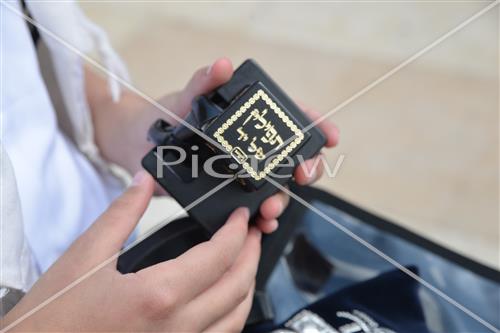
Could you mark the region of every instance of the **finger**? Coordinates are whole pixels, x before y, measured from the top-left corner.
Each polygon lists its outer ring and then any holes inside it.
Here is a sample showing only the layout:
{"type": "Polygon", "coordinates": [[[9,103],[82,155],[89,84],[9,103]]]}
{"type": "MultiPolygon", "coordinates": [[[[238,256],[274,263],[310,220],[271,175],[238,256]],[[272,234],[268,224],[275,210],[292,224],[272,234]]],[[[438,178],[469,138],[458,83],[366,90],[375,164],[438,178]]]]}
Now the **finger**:
{"type": "Polygon", "coordinates": [[[307,185],[313,183],[319,179],[322,175],[324,166],[323,165],[322,160],[324,157],[321,153],[313,158],[305,161],[298,166],[294,173],[295,182],[300,185],[307,185]]]}
{"type": "Polygon", "coordinates": [[[195,97],[206,93],[227,82],[231,77],[233,73],[233,67],[231,61],[226,58],[219,58],[210,66],[204,67],[196,71],[180,95],[177,106],[178,110],[190,110],[192,101],[195,97]]]}
{"type": "Polygon", "coordinates": [[[288,205],[289,199],[288,195],[281,191],[268,198],[261,204],[260,209],[260,215],[266,220],[270,220],[278,218],[283,212],[287,205],[288,205]]]}
{"type": "MultiPolygon", "coordinates": [[[[338,144],[339,140],[340,133],[338,127],[326,118],[314,125],[319,128],[323,133],[326,137],[327,142],[326,143],[326,147],[334,147],[338,144]]],[[[296,101],[299,106],[308,117],[314,122],[324,115],[308,107],[300,101],[296,101]]]]}
{"type": "Polygon", "coordinates": [[[229,314],[240,304],[246,299],[254,283],[260,256],[260,250],[261,232],[253,226],[250,230],[244,246],[237,260],[228,272],[218,281],[211,287],[197,297],[191,302],[187,304],[181,316],[187,318],[194,318],[198,314],[197,321],[198,327],[202,330],[229,314]],[[200,316],[201,312],[204,315],[200,316]]]}
{"type": "Polygon", "coordinates": [[[91,263],[96,263],[109,258],[118,253],[142,216],[148,205],[152,196],[154,188],[154,182],[152,178],[146,171],[142,170],[137,173],[131,185],[123,194],[114,201],[111,205],[96,221],[74,244],[71,248],[68,253],[75,253],[77,257],[85,258],[86,262],[91,263]]]}
{"type": "Polygon", "coordinates": [[[155,186],[154,191],[154,195],[157,196],[169,196],[169,193],[158,183],[156,183],[155,186]]]}
{"type": "Polygon", "coordinates": [[[252,306],[255,284],[254,284],[248,294],[244,301],[235,308],[232,312],[209,327],[204,332],[241,332],[243,329],[247,319],[252,306]]]}
{"type": "Polygon", "coordinates": [[[141,270],[137,274],[143,277],[148,288],[161,297],[168,297],[172,303],[181,304],[188,302],[211,286],[225,274],[231,267],[239,255],[247,237],[248,229],[249,212],[247,208],[239,208],[233,212],[226,223],[211,239],[192,248],[177,258],[141,270]]]}
{"type": "Polygon", "coordinates": [[[277,219],[265,219],[259,216],[256,221],[256,225],[263,233],[268,234],[269,234],[277,230],[279,226],[279,223],[277,219]]]}

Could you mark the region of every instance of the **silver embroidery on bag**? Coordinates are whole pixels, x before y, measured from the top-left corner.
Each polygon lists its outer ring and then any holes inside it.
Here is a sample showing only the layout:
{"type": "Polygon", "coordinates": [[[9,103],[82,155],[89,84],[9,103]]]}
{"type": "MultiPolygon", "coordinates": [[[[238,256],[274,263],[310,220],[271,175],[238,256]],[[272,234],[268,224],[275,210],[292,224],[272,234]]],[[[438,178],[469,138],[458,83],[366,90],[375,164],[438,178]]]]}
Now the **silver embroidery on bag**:
{"type": "Polygon", "coordinates": [[[325,321],[321,317],[314,313],[307,310],[303,310],[296,315],[286,323],[285,322],[285,327],[292,329],[294,332],[303,333],[340,333],[332,327],[325,321]]]}
{"type": "Polygon", "coordinates": [[[352,321],[336,329],[331,326],[317,314],[307,310],[303,310],[285,323],[285,329],[279,329],[272,332],[275,333],[396,333],[388,328],[380,327],[378,323],[362,311],[356,310],[351,312],[343,311],[336,312],[336,317],[346,319],[352,321]]]}
{"type": "Polygon", "coordinates": [[[336,313],[338,318],[344,318],[352,321],[353,322],[339,327],[340,333],[355,333],[359,332],[366,333],[395,333],[395,332],[387,328],[380,327],[378,323],[365,313],[355,309],[352,313],[348,312],[340,311],[336,313]]]}

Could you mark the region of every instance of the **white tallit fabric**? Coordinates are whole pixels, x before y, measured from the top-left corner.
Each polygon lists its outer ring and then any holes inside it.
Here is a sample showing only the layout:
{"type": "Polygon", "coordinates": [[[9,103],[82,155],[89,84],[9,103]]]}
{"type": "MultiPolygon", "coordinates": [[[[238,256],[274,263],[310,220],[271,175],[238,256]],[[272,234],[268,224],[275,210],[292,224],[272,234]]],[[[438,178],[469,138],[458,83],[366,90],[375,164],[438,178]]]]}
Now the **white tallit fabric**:
{"type": "MultiPolygon", "coordinates": [[[[48,47],[68,118],[71,126],[70,138],[62,133],[56,114],[40,72],[35,48],[25,21],[20,15],[22,6],[17,2],[2,2],[2,82],[7,83],[2,86],[2,143],[11,160],[18,187],[24,227],[24,236],[32,251],[36,268],[39,273],[44,272],[91,223],[102,213],[121,189],[122,183],[110,173],[108,164],[101,158],[93,139],[92,121],[85,95],[83,61],[78,55],[50,36],[54,34],[82,52],[98,51],[106,67],[120,77],[128,78],[124,65],[113,51],[104,33],[86,18],[74,2],[26,2],[33,17],[44,29],[39,29],[42,38],[48,47]]],[[[115,100],[120,97],[120,87],[115,80],[110,79],[110,88],[115,100]]],[[[10,232],[4,237],[11,237],[16,244],[25,242],[10,232]]],[[[19,224],[15,219],[2,221],[6,224],[19,224]]],[[[4,261],[12,263],[2,256],[1,263],[4,268],[4,261]]],[[[30,285],[20,280],[24,285],[23,290],[30,285]]],[[[14,281],[1,281],[11,285],[14,281]]],[[[21,252],[13,255],[20,258],[21,252]]],[[[26,263],[19,261],[19,266],[26,263]]]]}
{"type": "Polygon", "coordinates": [[[8,292],[8,289],[15,289],[25,291],[29,289],[37,278],[37,274],[33,267],[31,253],[24,234],[21,210],[14,173],[8,156],[0,142],[0,158],[1,162],[0,181],[1,214],[0,221],[0,256],[2,268],[0,275],[0,288],[6,288],[1,294],[8,292]]]}
{"type": "Polygon", "coordinates": [[[113,76],[117,76],[128,82],[129,76],[124,64],[112,48],[104,31],[87,18],[75,2],[65,1],[57,4],[44,2],[31,1],[27,0],[26,4],[33,18],[39,25],[39,32],[51,55],[55,73],[73,130],[73,138],[81,151],[95,164],[101,168],[108,169],[108,164],[100,158],[98,150],[93,140],[94,136],[90,114],[85,95],[83,75],[83,58],[69,48],[75,48],[85,54],[96,50],[105,66],[112,75],[108,77],[109,86],[113,98],[116,102],[120,97],[120,86],[113,76]]]}

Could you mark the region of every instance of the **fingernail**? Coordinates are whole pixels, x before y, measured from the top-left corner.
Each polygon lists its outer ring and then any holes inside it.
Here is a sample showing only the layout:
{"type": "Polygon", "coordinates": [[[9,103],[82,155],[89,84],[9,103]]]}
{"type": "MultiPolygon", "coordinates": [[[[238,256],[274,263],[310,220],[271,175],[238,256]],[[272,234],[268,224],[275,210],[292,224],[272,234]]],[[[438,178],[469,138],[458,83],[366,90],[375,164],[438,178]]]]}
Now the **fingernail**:
{"type": "Polygon", "coordinates": [[[330,146],[334,147],[335,146],[339,144],[340,133],[339,128],[335,126],[332,131],[331,138],[330,143],[329,141],[330,146]]]}
{"type": "Polygon", "coordinates": [[[273,220],[271,223],[271,232],[273,232],[277,230],[279,226],[279,224],[277,220],[273,220]]]}
{"type": "Polygon", "coordinates": [[[240,207],[235,210],[234,214],[239,215],[240,215],[242,219],[247,220],[249,219],[250,213],[248,208],[246,207],[240,207]]]}
{"type": "Polygon", "coordinates": [[[305,177],[305,178],[302,185],[308,185],[312,183],[316,180],[317,176],[317,172],[316,168],[310,167],[314,169],[309,169],[309,166],[304,165],[304,169],[303,169],[305,177]]]}
{"type": "Polygon", "coordinates": [[[132,186],[137,186],[141,184],[144,180],[145,179],[147,174],[146,171],[142,170],[141,170],[137,172],[133,178],[131,185],[132,186]]]}
{"type": "Polygon", "coordinates": [[[210,74],[215,63],[215,62],[213,63],[207,68],[206,75],[210,75],[210,74]]]}
{"type": "Polygon", "coordinates": [[[315,168],[312,173],[311,178],[310,177],[309,182],[313,182],[317,179],[318,175],[318,173],[316,169],[317,168],[315,168]]]}
{"type": "Polygon", "coordinates": [[[262,233],[261,230],[255,227],[252,227],[250,231],[251,232],[255,234],[256,234],[256,235],[259,239],[259,241],[262,237],[262,233]]]}
{"type": "Polygon", "coordinates": [[[278,216],[282,214],[285,208],[284,203],[284,202],[280,200],[278,204],[279,206],[278,210],[278,214],[277,214],[278,216]]]}

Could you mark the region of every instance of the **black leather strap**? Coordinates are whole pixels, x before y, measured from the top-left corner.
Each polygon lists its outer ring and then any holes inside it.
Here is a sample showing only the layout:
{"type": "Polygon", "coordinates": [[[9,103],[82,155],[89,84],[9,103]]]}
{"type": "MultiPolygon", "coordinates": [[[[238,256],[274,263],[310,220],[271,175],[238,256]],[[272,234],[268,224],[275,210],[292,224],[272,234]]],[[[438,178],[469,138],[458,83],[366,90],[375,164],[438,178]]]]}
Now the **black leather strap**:
{"type": "MultiPolygon", "coordinates": [[[[35,47],[37,47],[40,39],[40,34],[36,26],[27,21],[26,22],[27,24],[35,47]]],[[[21,0],[21,4],[23,12],[27,16],[31,19],[33,18],[24,0],[21,0]]]]}

